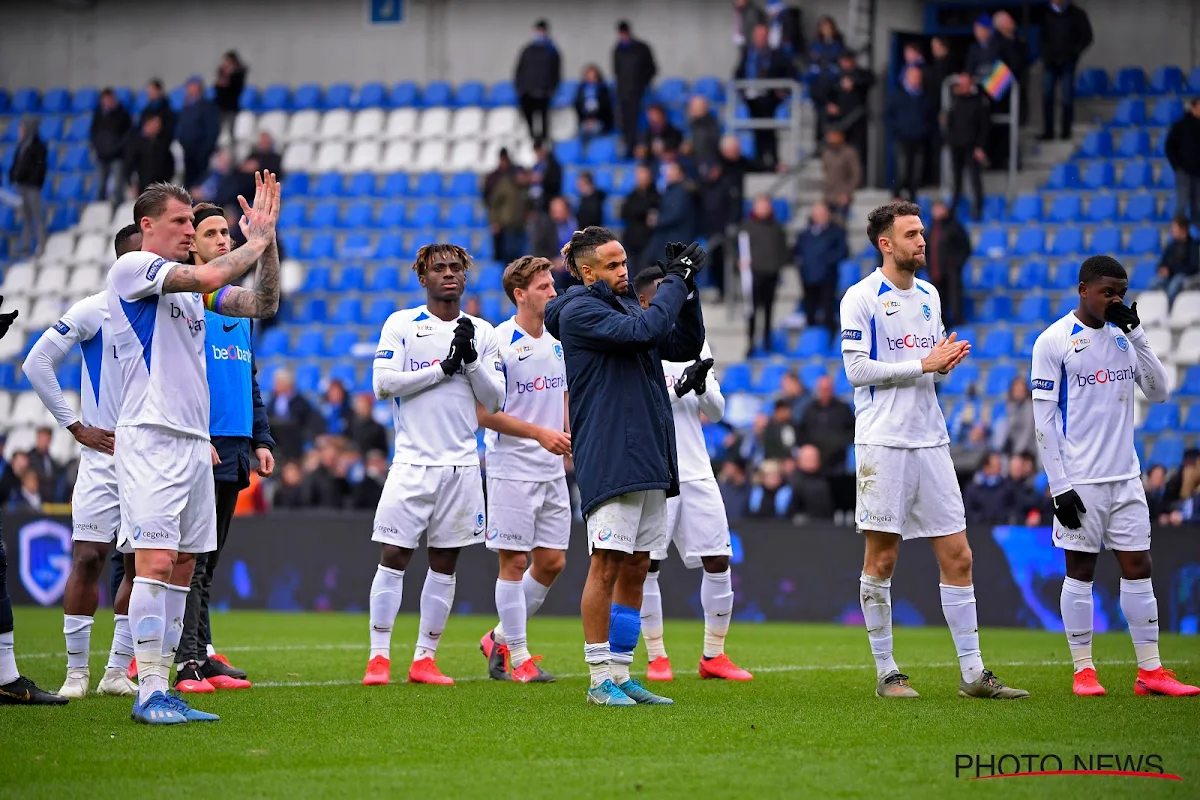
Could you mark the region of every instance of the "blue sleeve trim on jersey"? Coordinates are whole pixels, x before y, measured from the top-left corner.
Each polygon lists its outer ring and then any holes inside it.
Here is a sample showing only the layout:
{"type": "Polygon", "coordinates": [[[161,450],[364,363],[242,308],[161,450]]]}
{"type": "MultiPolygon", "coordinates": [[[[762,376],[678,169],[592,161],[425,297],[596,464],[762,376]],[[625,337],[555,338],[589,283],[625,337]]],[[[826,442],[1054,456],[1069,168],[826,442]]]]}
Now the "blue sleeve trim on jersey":
{"type": "Polygon", "coordinates": [[[71,329],[64,321],[60,320],[51,327],[62,336],[67,336],[71,329]]]}
{"type": "Polygon", "coordinates": [[[121,306],[142,348],[144,360],[149,373],[151,363],[152,343],[156,321],[158,305],[158,295],[151,295],[141,299],[131,302],[119,297],[121,306]]]}
{"type": "MultiPolygon", "coordinates": [[[[877,360],[878,349],[877,344],[877,332],[875,318],[872,314],[870,321],[870,345],[869,358],[872,360],[877,360]]],[[[875,392],[875,386],[871,385],[869,388],[871,400],[873,400],[875,392]]]]}
{"type": "Polygon", "coordinates": [[[842,332],[842,340],[847,340],[862,341],[862,331],[854,329],[844,329],[842,332]]]}
{"type": "Polygon", "coordinates": [[[1065,438],[1067,433],[1067,422],[1068,390],[1065,363],[1061,365],[1058,406],[1062,417],[1062,431],[1065,438]]]}
{"type": "Polygon", "coordinates": [[[1055,381],[1043,379],[1034,379],[1032,382],[1032,388],[1035,390],[1052,391],[1055,386],[1055,381]]]}
{"type": "Polygon", "coordinates": [[[101,376],[104,350],[104,344],[101,336],[97,335],[88,340],[81,342],[80,344],[87,372],[91,382],[97,406],[99,406],[100,399],[101,376]]]}
{"type": "Polygon", "coordinates": [[[930,292],[922,286],[917,281],[914,285],[918,290],[927,295],[930,295],[930,292]]]}

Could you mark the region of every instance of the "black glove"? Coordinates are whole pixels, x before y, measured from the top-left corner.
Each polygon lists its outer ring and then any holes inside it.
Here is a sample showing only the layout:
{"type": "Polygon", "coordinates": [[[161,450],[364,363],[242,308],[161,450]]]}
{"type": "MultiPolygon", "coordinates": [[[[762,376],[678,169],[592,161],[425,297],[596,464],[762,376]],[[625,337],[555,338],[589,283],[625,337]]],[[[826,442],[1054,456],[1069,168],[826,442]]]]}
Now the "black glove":
{"type": "Polygon", "coordinates": [[[1053,497],[1054,515],[1063,526],[1069,529],[1079,529],[1082,525],[1079,514],[1087,512],[1077,492],[1072,488],[1065,492],[1053,497]]]}
{"type": "MultiPolygon", "coordinates": [[[[3,338],[18,315],[18,311],[15,310],[5,314],[0,314],[0,338],[3,338]]],[[[3,305],[3,296],[0,296],[0,305],[3,305]]]]}
{"type": "Polygon", "coordinates": [[[698,360],[685,369],[680,379],[674,386],[675,393],[681,398],[690,391],[694,391],[698,395],[702,395],[706,390],[706,379],[715,362],[712,358],[698,360]]]}
{"type": "Polygon", "coordinates": [[[1137,303],[1135,302],[1130,306],[1126,306],[1122,303],[1110,303],[1105,310],[1105,320],[1115,325],[1128,335],[1142,323],[1137,314],[1137,303]]]}
{"type": "Polygon", "coordinates": [[[690,292],[695,290],[694,276],[703,268],[708,256],[698,243],[694,242],[681,250],[679,243],[672,243],[667,246],[666,253],[668,260],[665,272],[669,275],[677,275],[685,281],[690,292]]]}
{"type": "Polygon", "coordinates": [[[469,364],[474,362],[478,356],[473,343],[474,333],[474,323],[466,316],[460,318],[454,332],[450,353],[450,357],[469,364]]]}

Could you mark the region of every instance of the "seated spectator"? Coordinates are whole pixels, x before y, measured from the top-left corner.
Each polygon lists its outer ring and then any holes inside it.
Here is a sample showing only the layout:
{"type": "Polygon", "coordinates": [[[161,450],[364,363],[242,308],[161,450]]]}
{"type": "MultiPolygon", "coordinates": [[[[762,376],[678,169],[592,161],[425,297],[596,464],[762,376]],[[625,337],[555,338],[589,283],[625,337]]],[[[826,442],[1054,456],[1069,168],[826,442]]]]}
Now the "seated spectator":
{"type": "Polygon", "coordinates": [[[29,463],[28,470],[36,476],[39,482],[39,494],[44,502],[57,502],[61,499],[59,489],[64,472],[63,468],[50,453],[53,431],[50,427],[39,427],[36,432],[35,447],[26,453],[29,463]]]}
{"type": "Polygon", "coordinates": [[[16,511],[24,510],[38,512],[42,510],[43,503],[49,501],[42,493],[42,489],[39,476],[30,469],[21,476],[18,490],[11,503],[11,510],[16,511]]]}
{"type": "Polygon", "coordinates": [[[1001,454],[993,451],[987,453],[971,482],[964,491],[964,502],[968,524],[1000,524],[1009,522],[1013,515],[1012,493],[1003,474],[1001,454]]]}
{"type": "Polygon", "coordinates": [[[233,169],[232,158],[229,149],[222,149],[214,153],[207,170],[196,185],[189,190],[195,202],[209,202],[222,207],[230,207],[236,204],[237,191],[239,187],[239,176],[233,169]]]}
{"type": "Polygon", "coordinates": [[[585,143],[592,138],[611,133],[614,127],[614,115],[611,94],[598,67],[592,63],[584,68],[582,79],[578,86],[574,103],[578,121],[579,136],[585,143]]]}
{"type": "Polygon", "coordinates": [[[846,144],[845,133],[839,129],[830,129],[826,135],[826,145],[821,156],[824,175],[823,192],[825,202],[833,213],[844,221],[849,210],[854,192],[862,185],[863,177],[862,161],[857,151],[846,144]]]}
{"type": "Polygon", "coordinates": [[[241,193],[245,196],[249,197],[253,196],[253,173],[264,170],[274,173],[281,179],[283,178],[282,157],[276,150],[274,140],[270,133],[264,130],[259,133],[255,146],[243,161],[239,171],[249,176],[251,189],[250,194],[241,193]]]}
{"type": "Polygon", "coordinates": [[[1152,464],[1147,470],[1144,480],[1144,484],[1151,521],[1168,524],[1171,509],[1166,497],[1167,470],[1162,464],[1152,464]]]}
{"type": "Polygon", "coordinates": [[[1189,495],[1185,490],[1186,477],[1192,474],[1196,469],[1200,469],[1200,449],[1188,448],[1184,452],[1180,467],[1170,474],[1167,481],[1164,496],[1164,501],[1173,507],[1186,499],[1189,495]]]}
{"type": "Polygon", "coordinates": [[[832,520],[834,513],[834,500],[830,480],[825,476],[826,469],[819,450],[814,444],[806,444],[799,448],[796,467],[789,478],[792,491],[792,500],[789,512],[793,517],[799,516],[806,520],[832,520]]]}
{"type": "Polygon", "coordinates": [[[995,424],[992,439],[992,448],[1010,455],[1024,452],[1031,453],[1038,452],[1032,402],[1028,383],[1026,377],[1020,376],[1012,379],[1005,404],[1005,413],[995,424]]]}
{"type": "Polygon", "coordinates": [[[562,168],[556,157],[548,140],[536,140],[535,145],[536,161],[528,172],[528,195],[534,207],[541,210],[547,210],[552,199],[562,195],[562,168]]]}
{"type": "Polygon", "coordinates": [[[289,460],[284,463],[279,473],[279,484],[274,493],[272,504],[274,508],[300,509],[305,507],[305,499],[303,483],[304,475],[301,465],[297,461],[289,460]]]}
{"type": "Polygon", "coordinates": [[[1020,451],[1011,456],[1008,467],[1008,481],[1010,485],[1011,499],[1013,509],[1012,520],[1015,524],[1024,524],[1032,526],[1047,524],[1053,513],[1052,501],[1048,501],[1046,497],[1035,488],[1034,479],[1037,467],[1035,457],[1032,451],[1020,451]]]}
{"type": "Polygon", "coordinates": [[[28,455],[22,451],[13,454],[12,459],[6,463],[0,477],[0,505],[5,506],[19,493],[23,476],[30,471],[30,460],[28,455]]]}
{"type": "Polygon", "coordinates": [[[576,181],[576,188],[580,198],[576,211],[577,228],[581,230],[591,226],[605,226],[604,209],[607,196],[604,191],[596,187],[594,177],[590,170],[582,170],[578,175],[576,181]]]}
{"type": "Polygon", "coordinates": [[[793,256],[799,270],[803,289],[801,305],[808,326],[815,327],[819,321],[835,336],[838,332],[838,269],[840,262],[849,257],[849,248],[845,229],[833,219],[829,206],[821,201],[812,205],[809,227],[800,233],[794,246],[793,256]]]}
{"type": "Polygon", "coordinates": [[[657,162],[663,159],[664,154],[677,152],[682,145],[683,135],[681,131],[670,123],[664,107],[657,103],[650,106],[647,112],[647,125],[640,137],[634,153],[637,160],[645,162],[657,162]]]}
{"type": "Polygon", "coordinates": [[[776,400],[773,405],[771,416],[765,419],[758,432],[758,449],[763,460],[779,463],[792,459],[800,440],[795,423],[791,415],[791,404],[784,400],[776,400]]]}
{"type": "Polygon", "coordinates": [[[762,463],[757,474],[755,484],[751,490],[748,505],[748,515],[752,517],[767,518],[785,517],[791,507],[792,488],[784,482],[782,465],[777,461],[768,460],[762,463]]]}
{"type": "Polygon", "coordinates": [[[341,443],[338,437],[324,434],[318,437],[314,448],[305,460],[311,467],[307,472],[303,483],[304,507],[342,509],[347,507],[351,498],[351,488],[347,476],[346,464],[341,443]]]}
{"type": "Polygon", "coordinates": [[[324,423],[324,428],[327,433],[341,436],[347,434],[350,423],[353,417],[345,388],[341,381],[336,379],[330,381],[324,396],[319,405],[319,411],[324,423]]]}
{"type": "Polygon", "coordinates": [[[353,504],[356,509],[365,510],[375,510],[379,503],[390,466],[390,462],[383,451],[377,450],[367,451],[364,461],[361,479],[354,486],[354,493],[353,504]]]}
{"type": "Polygon", "coordinates": [[[371,392],[362,392],[353,397],[353,413],[348,426],[348,437],[361,452],[369,453],[373,451],[390,452],[387,429],[374,418],[375,397],[371,392]]]}
{"type": "Polygon", "coordinates": [[[780,394],[777,400],[784,400],[790,404],[791,418],[797,420],[802,419],[805,410],[811,401],[803,384],[795,373],[789,372],[784,375],[781,382],[780,394]]]}
{"type": "Polygon", "coordinates": [[[727,516],[730,521],[740,520],[749,513],[749,500],[752,487],[747,475],[746,462],[738,457],[728,459],[721,464],[717,475],[718,483],[727,516]]]}
{"type": "Polygon", "coordinates": [[[847,453],[854,440],[855,416],[849,405],[835,396],[833,379],[824,374],[817,381],[815,399],[807,405],[796,426],[799,440],[815,447],[818,452],[822,475],[829,476],[840,475],[846,472],[847,453]]]}
{"type": "Polygon", "coordinates": [[[688,102],[687,115],[689,138],[684,150],[689,153],[694,161],[699,175],[703,178],[707,177],[720,160],[721,129],[719,121],[710,109],[708,99],[701,95],[693,95],[688,102]]]}
{"type": "Polygon", "coordinates": [[[656,260],[649,252],[649,246],[657,219],[661,199],[655,184],[653,174],[647,165],[637,165],[635,172],[635,188],[622,202],[620,214],[624,227],[623,243],[626,248],[630,274],[634,275],[643,268],[656,260]]]}
{"type": "Polygon", "coordinates": [[[960,483],[963,484],[970,480],[988,455],[988,427],[980,420],[970,427],[966,442],[956,442],[951,445],[950,450],[953,464],[960,483]]]}
{"type": "Polygon", "coordinates": [[[931,90],[925,86],[923,69],[918,63],[905,67],[900,87],[889,94],[884,116],[884,122],[896,143],[896,153],[899,161],[898,168],[897,194],[909,200],[915,200],[918,188],[924,183],[925,168],[924,157],[929,140],[936,126],[936,112],[931,90]]]}
{"type": "Polygon", "coordinates": [[[323,420],[306,398],[296,390],[293,373],[287,369],[278,369],[273,377],[273,395],[265,403],[272,434],[276,442],[276,456],[281,460],[300,457],[304,452],[306,444],[324,429],[323,420]]]}
{"type": "Polygon", "coordinates": [[[1200,244],[1191,236],[1188,221],[1185,217],[1177,217],[1172,221],[1170,231],[1171,237],[1161,257],[1158,268],[1158,275],[1154,287],[1167,293],[1169,303],[1173,306],[1175,299],[1183,290],[1200,286],[1200,244]]]}

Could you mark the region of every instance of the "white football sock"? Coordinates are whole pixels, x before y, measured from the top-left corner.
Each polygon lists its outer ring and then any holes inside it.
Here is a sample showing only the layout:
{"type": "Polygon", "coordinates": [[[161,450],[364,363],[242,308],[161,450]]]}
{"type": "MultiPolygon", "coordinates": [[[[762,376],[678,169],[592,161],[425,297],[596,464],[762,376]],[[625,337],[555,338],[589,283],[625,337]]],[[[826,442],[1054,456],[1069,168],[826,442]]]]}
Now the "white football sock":
{"type": "Polygon", "coordinates": [[[527,619],[535,615],[540,609],[544,602],[550,587],[542,584],[532,576],[531,572],[526,571],[521,581],[525,602],[527,619]]]}
{"type": "Polygon", "coordinates": [[[429,569],[423,587],[420,602],[420,624],[414,656],[414,662],[427,657],[434,657],[441,636],[444,631],[453,603],[456,579],[454,575],[445,575],[429,569]]]}
{"type": "Polygon", "coordinates": [[[14,648],[14,633],[11,631],[0,634],[0,685],[6,685],[16,680],[20,677],[15,661],[14,648]]]}
{"type": "Polygon", "coordinates": [[[734,595],[731,582],[731,572],[728,568],[720,573],[703,572],[701,588],[701,601],[705,622],[703,658],[713,658],[723,654],[734,602],[734,595]]]}
{"type": "Polygon", "coordinates": [[[129,606],[130,624],[135,636],[135,654],[138,662],[139,694],[139,703],[144,703],[155,691],[165,693],[168,689],[169,662],[164,659],[162,654],[165,629],[165,611],[166,599],[169,589],[167,583],[137,576],[133,582],[129,606]]]}
{"type": "Polygon", "coordinates": [[[64,615],[64,635],[66,643],[67,659],[67,669],[87,669],[89,665],[88,661],[90,646],[91,630],[94,623],[94,617],[85,615],[64,615]]]}
{"type": "Polygon", "coordinates": [[[893,657],[892,619],[890,593],[891,578],[878,578],[862,573],[860,577],[860,604],[863,614],[873,657],[877,668],[877,677],[881,678],[899,669],[893,657]]]}
{"type": "Polygon", "coordinates": [[[209,657],[215,656],[216,652],[214,646],[210,643],[206,645],[206,655],[209,657]]]}
{"type": "Polygon", "coordinates": [[[975,596],[973,586],[964,587],[940,584],[941,602],[945,618],[950,629],[960,663],[960,669],[964,681],[971,683],[979,679],[984,670],[980,649],[975,596]]]}
{"type": "Polygon", "coordinates": [[[134,656],[134,650],[132,634],[128,615],[116,614],[114,618],[114,633],[108,662],[105,668],[127,670],[134,656]]]}
{"type": "Polygon", "coordinates": [[[1092,649],[1094,618],[1093,584],[1066,577],[1063,582],[1060,597],[1060,610],[1074,666],[1074,672],[1078,673],[1085,669],[1094,669],[1092,649]]]}
{"type": "Polygon", "coordinates": [[[659,585],[659,571],[648,572],[643,587],[643,600],[640,612],[641,630],[645,643],[649,660],[668,656],[665,647],[661,592],[659,585]]]}
{"type": "Polygon", "coordinates": [[[370,658],[381,656],[390,659],[390,644],[394,623],[401,604],[404,572],[379,565],[371,587],[369,604],[370,618],[370,658]]]}
{"type": "Polygon", "coordinates": [[[509,649],[510,664],[513,668],[517,667],[530,657],[527,647],[526,620],[526,602],[521,581],[510,581],[497,579],[495,590],[495,601],[500,620],[500,625],[503,629],[506,643],[509,649]]]}
{"type": "Polygon", "coordinates": [[[1120,582],[1120,606],[1127,623],[1134,647],[1139,669],[1154,670],[1161,667],[1159,652],[1159,617],[1157,601],[1153,592],[1152,579],[1128,580],[1122,578],[1120,582]]]}
{"type": "Polygon", "coordinates": [[[168,585],[168,591],[165,602],[165,619],[163,649],[162,654],[168,665],[168,677],[169,675],[169,665],[175,662],[175,657],[181,640],[187,599],[190,587],[186,586],[168,585]]]}
{"type": "Polygon", "coordinates": [[[611,679],[611,654],[608,642],[592,644],[585,642],[585,659],[589,667],[591,688],[596,688],[605,681],[611,679]]]}

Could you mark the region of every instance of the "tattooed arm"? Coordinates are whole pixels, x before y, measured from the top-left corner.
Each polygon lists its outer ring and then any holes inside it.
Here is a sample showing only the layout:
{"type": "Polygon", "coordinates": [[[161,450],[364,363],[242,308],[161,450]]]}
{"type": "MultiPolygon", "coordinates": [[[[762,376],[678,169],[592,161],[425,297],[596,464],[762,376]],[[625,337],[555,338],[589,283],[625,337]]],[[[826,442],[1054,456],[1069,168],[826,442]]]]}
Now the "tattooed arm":
{"type": "Polygon", "coordinates": [[[254,319],[266,319],[274,316],[279,306],[280,276],[280,262],[277,244],[273,239],[265,251],[255,276],[255,281],[252,289],[235,286],[228,286],[205,296],[206,307],[215,312],[230,317],[246,317],[254,319]]]}

